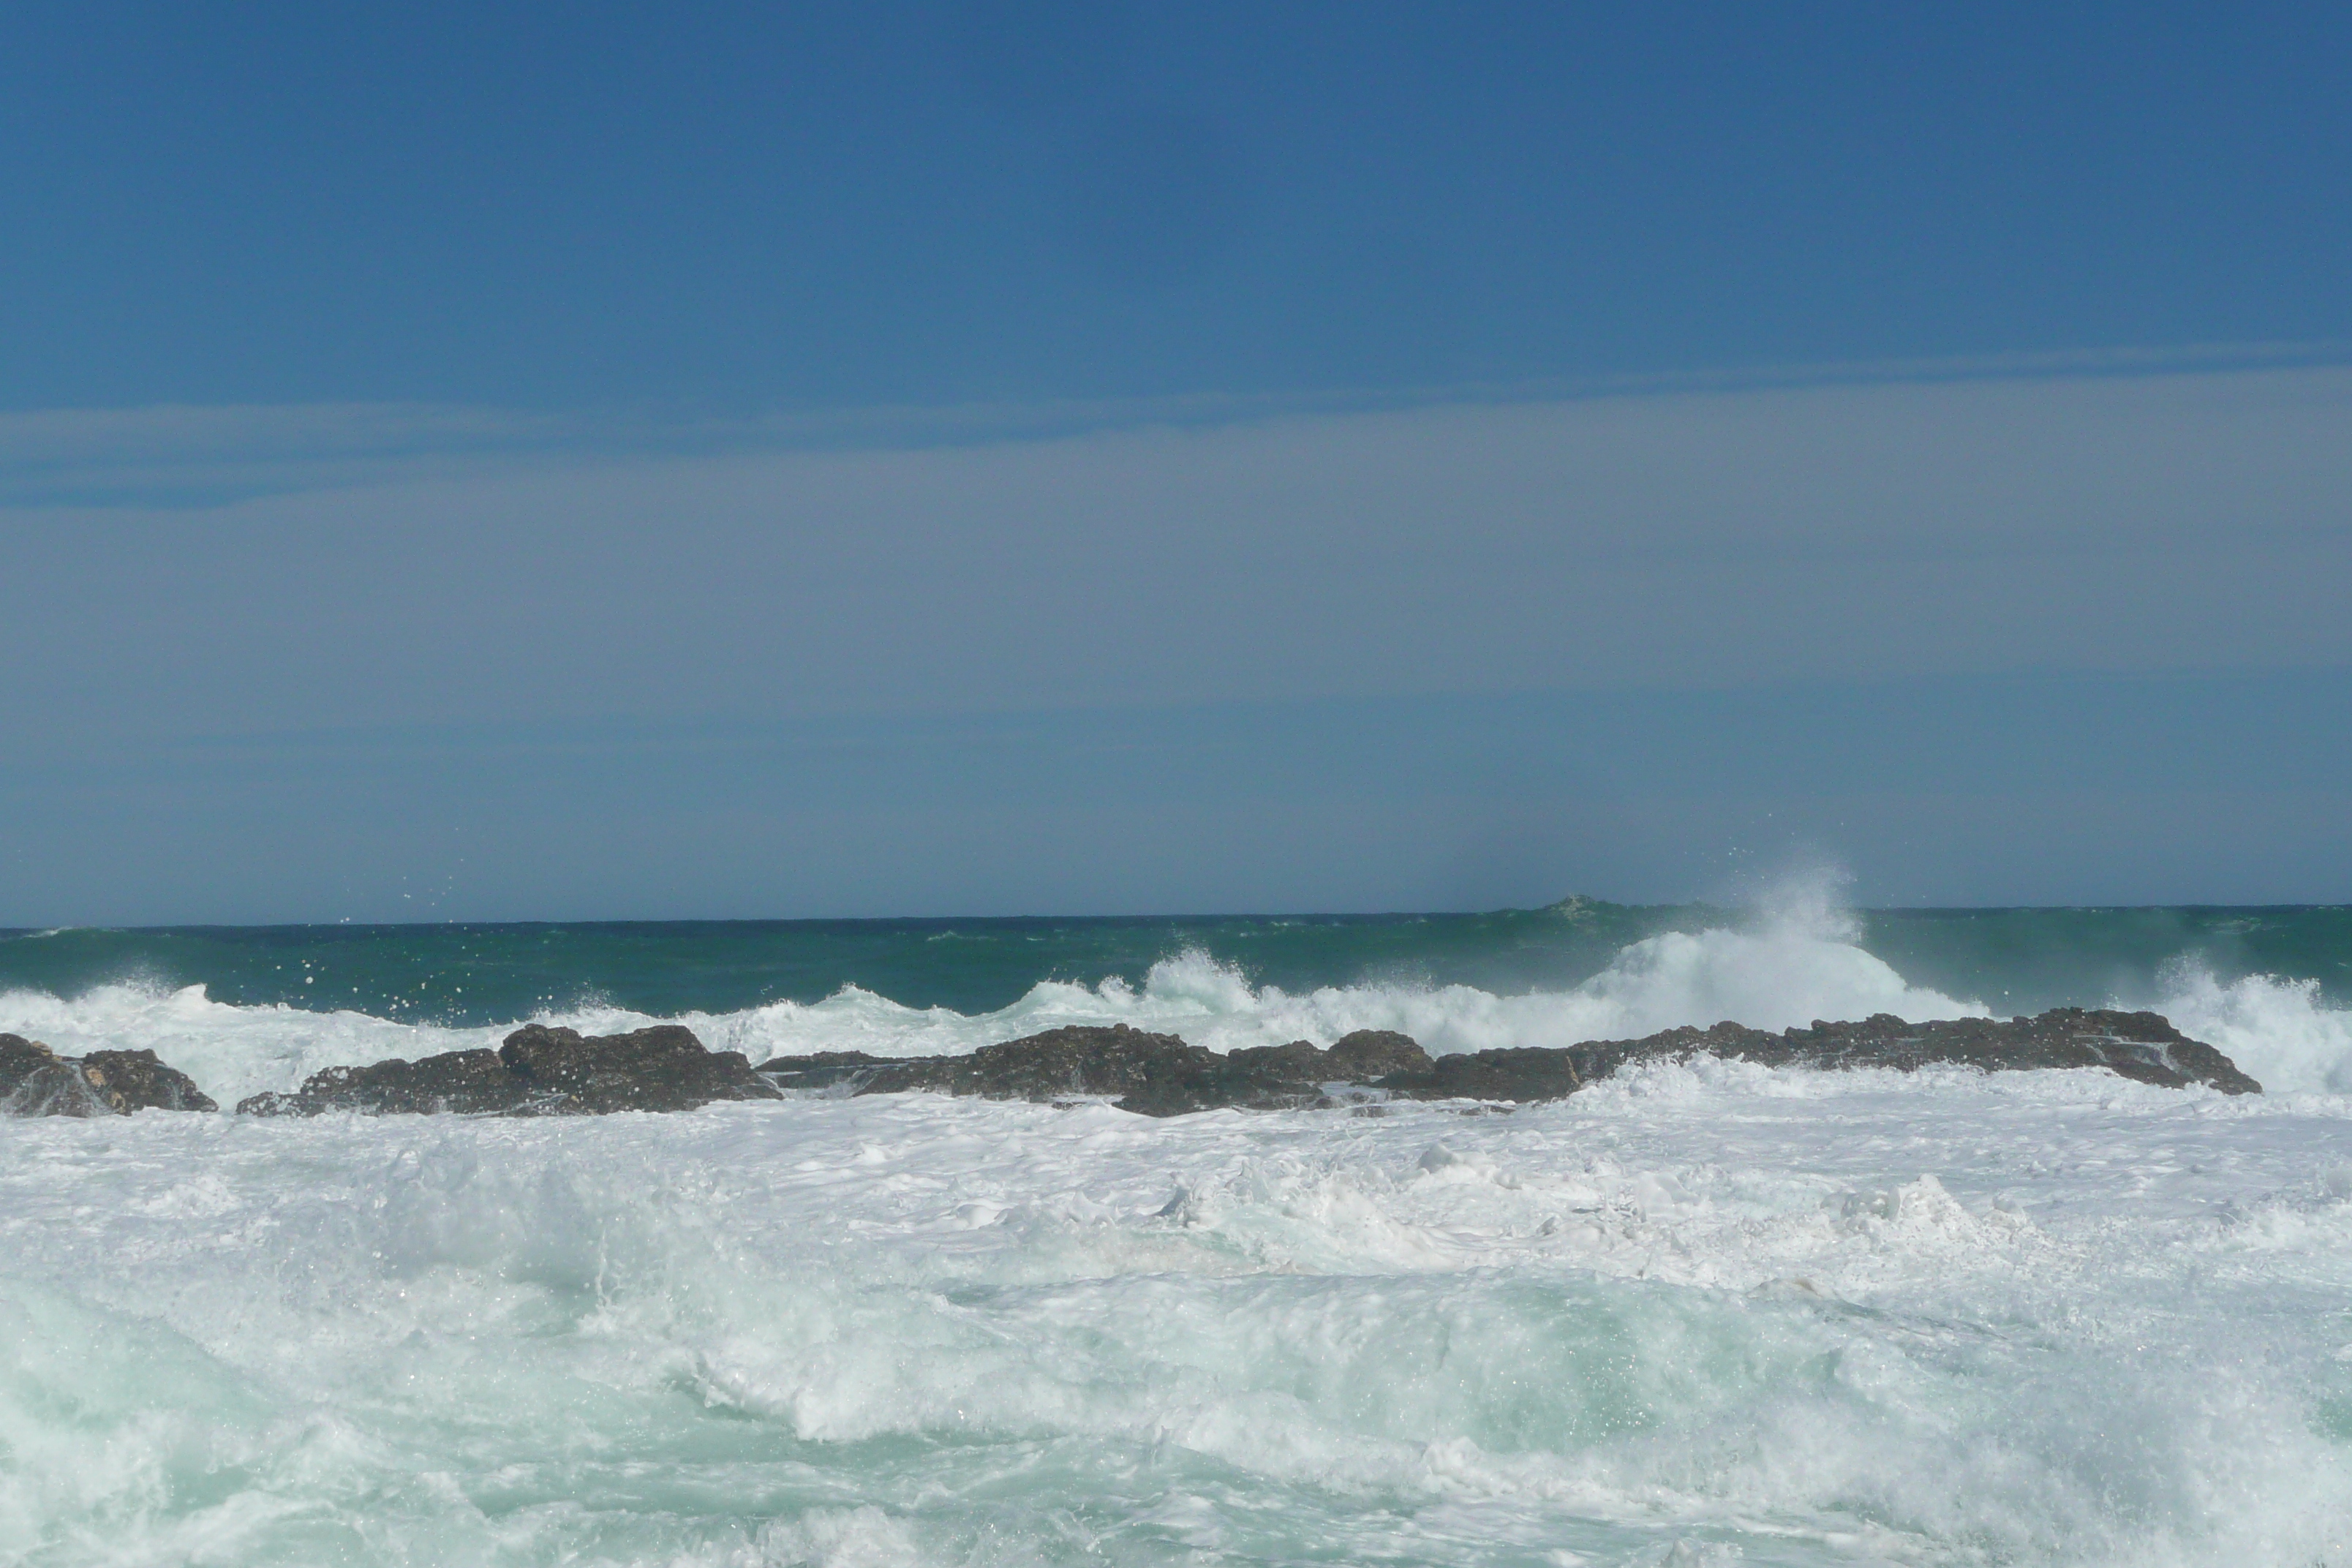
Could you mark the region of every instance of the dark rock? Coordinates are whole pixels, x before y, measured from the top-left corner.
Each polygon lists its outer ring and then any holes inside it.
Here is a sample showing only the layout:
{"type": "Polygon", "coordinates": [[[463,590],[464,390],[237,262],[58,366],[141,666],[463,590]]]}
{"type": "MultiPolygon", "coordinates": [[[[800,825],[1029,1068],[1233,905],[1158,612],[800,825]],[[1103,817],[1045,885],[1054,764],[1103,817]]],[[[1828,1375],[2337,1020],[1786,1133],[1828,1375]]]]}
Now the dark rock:
{"type": "Polygon", "coordinates": [[[332,1068],[312,1075],[295,1093],[266,1093],[240,1101],[238,1112],[261,1115],[314,1115],[328,1110],[508,1115],[600,1114],[616,1110],[684,1110],[719,1100],[780,1099],[782,1091],[752,1070],[741,1052],[709,1052],[690,1031],[679,1026],[658,1026],[620,1036],[584,1037],[573,1030],[530,1025],[513,1032],[497,1051],[478,1049],[443,1054],[412,1062],[397,1058],[364,1067],[332,1068]]]}
{"type": "Polygon", "coordinates": [[[12,1034],[0,1034],[0,1110],[25,1116],[58,1115],[79,1117],[130,1113],[145,1109],[212,1111],[218,1108],[187,1076],[163,1063],[152,1049],[96,1051],[80,1058],[59,1057],[47,1046],[12,1034]]]}
{"type": "Polygon", "coordinates": [[[520,1111],[530,1098],[529,1086],[510,1072],[496,1051],[481,1048],[437,1055],[414,1061],[394,1058],[363,1067],[333,1067],[313,1074],[293,1093],[266,1092],[238,1102],[237,1113],[262,1115],[314,1115],[334,1109],[376,1113],[495,1114],[520,1111]]]}
{"type": "Polygon", "coordinates": [[[1428,1070],[1433,1059],[1412,1037],[1394,1031],[1357,1030],[1342,1037],[1328,1048],[1328,1058],[1329,1079],[1357,1082],[1369,1082],[1392,1074],[1428,1070]]]}
{"type": "Polygon", "coordinates": [[[1299,1040],[1275,1047],[1243,1047],[1227,1054],[1223,1059],[1230,1068],[1250,1079],[1304,1087],[1318,1084],[1332,1076],[1328,1070],[1328,1055],[1306,1040],[1299,1040]]]}
{"type": "Polygon", "coordinates": [[[48,1046],[12,1034],[0,1033],[0,1094],[13,1093],[27,1078],[55,1067],[59,1060],[48,1046]]]}
{"type": "Polygon", "coordinates": [[[125,1112],[146,1109],[215,1112],[218,1105],[201,1091],[191,1078],[162,1062],[152,1049],[92,1051],[80,1059],[81,1075],[113,1109],[125,1112]]]}
{"type": "Polygon", "coordinates": [[[958,1057],[894,1059],[851,1052],[771,1059],[760,1070],[781,1086],[866,1094],[929,1089],[954,1094],[1045,1101],[1102,1098],[1126,1110],[1161,1116],[1214,1108],[1271,1109],[1362,1101],[1366,1098],[1528,1102],[1559,1099],[1635,1061],[1707,1054],[1777,1066],[1913,1069],[1938,1062],[1990,1071],[2046,1068],[2103,1068],[2139,1081],[2172,1088],[2200,1083],[2234,1095],[2261,1089],[2220,1051],[2183,1036],[2158,1014],[2060,1009],[2030,1018],[1910,1023],[1888,1015],[1771,1033],[1733,1024],[1673,1029],[1639,1039],[1479,1051],[1432,1058],[1409,1036],[1361,1030],[1323,1050],[1305,1041],[1219,1054],[1124,1026],[1061,1028],[958,1057]]]}
{"type": "Polygon", "coordinates": [[[1442,1058],[1426,1072],[1396,1074],[1381,1080],[1381,1088],[1411,1098],[1472,1098],[1518,1100],[1555,1099],[1633,1061],[1705,1054],[1771,1065],[1823,1068],[1886,1068],[1908,1072],[1931,1064],[1961,1065],[1987,1071],[2062,1068],[2102,1068],[2140,1081],[2174,1089],[2200,1083],[2231,1095],[2260,1091],[2260,1085],[2215,1048],[2183,1036],[2158,1014],[2067,1008],[2010,1020],[1968,1019],[1912,1024],[1890,1015],[1771,1033],[1725,1022],[1705,1030],[1685,1026],[1634,1040],[1590,1042],[1568,1047],[1491,1050],[1442,1058]]]}
{"type": "Polygon", "coordinates": [[[626,1110],[673,1110],[691,1109],[718,1100],[781,1099],[780,1091],[754,1072],[741,1052],[709,1052],[689,1030],[677,1025],[656,1026],[618,1036],[584,1038],[575,1031],[533,1025],[508,1036],[498,1054],[509,1070],[526,1082],[534,1097],[558,1097],[559,1101],[541,1108],[571,1114],[597,1114],[626,1110]]]}
{"type": "MultiPolygon", "coordinates": [[[[1632,1062],[1706,1054],[1776,1066],[1913,1069],[1938,1062],[1980,1068],[2098,1068],[2166,1088],[2203,1084],[2234,1095],[2261,1089],[2221,1052],[2184,1036],[2156,1014],[2060,1009],[2030,1018],[1910,1023],[1887,1015],[1770,1033],[1729,1023],[1670,1030],[1639,1039],[1482,1051],[1432,1058],[1409,1036],[1359,1030],[1323,1050],[1304,1040],[1221,1054],[1126,1026],[1064,1027],[953,1058],[885,1058],[851,1051],[772,1058],[754,1072],[739,1052],[709,1053],[687,1028],[667,1025],[602,1038],[534,1025],[515,1031],[496,1052],[481,1049],[318,1072],[294,1094],[257,1094],[238,1105],[246,1113],[312,1115],[326,1110],[527,1115],[689,1109],[716,1100],[777,1099],[785,1089],[867,1095],[911,1090],[1053,1102],[1093,1098],[1154,1117],[1219,1108],[1278,1109],[1397,1099],[1525,1102],[1560,1099],[1632,1062]]],[[[210,1109],[194,1085],[145,1053],[106,1052],[71,1062],[18,1037],[0,1036],[0,1094],[10,1110],[86,1115],[151,1103],[210,1109]]]]}
{"type": "Polygon", "coordinates": [[[1317,1103],[1321,1089],[1299,1076],[1294,1049],[1322,1058],[1311,1046],[1267,1047],[1224,1056],[1186,1044],[1177,1037],[1116,1025],[1106,1027],[1068,1026],[956,1057],[923,1058],[885,1065],[856,1090],[862,1095],[927,1088],[954,1094],[1045,1101],[1087,1098],[1108,1099],[1122,1109],[1156,1117],[1233,1106],[1265,1109],[1317,1103]]]}
{"type": "Polygon", "coordinates": [[[889,1059],[852,1052],[780,1058],[762,1063],[760,1070],[779,1085],[801,1089],[843,1089],[858,1095],[923,1089],[987,1098],[1055,1101],[1097,1098],[1142,1114],[1163,1116],[1216,1108],[1279,1109],[1330,1103],[1329,1085],[1367,1082],[1382,1073],[1427,1069],[1431,1059],[1408,1036],[1364,1030],[1344,1037],[1328,1051],[1303,1041],[1218,1054],[1172,1037],[1116,1026],[1064,1027],[956,1057],[889,1059]]]}
{"type": "Polygon", "coordinates": [[[1378,1080],[1380,1087],[1399,1097],[1426,1100],[1465,1099],[1509,1102],[1562,1099],[1605,1071],[1589,1053],[1580,1059],[1576,1048],[1517,1047],[1437,1057],[1427,1069],[1391,1074],[1378,1080]]]}

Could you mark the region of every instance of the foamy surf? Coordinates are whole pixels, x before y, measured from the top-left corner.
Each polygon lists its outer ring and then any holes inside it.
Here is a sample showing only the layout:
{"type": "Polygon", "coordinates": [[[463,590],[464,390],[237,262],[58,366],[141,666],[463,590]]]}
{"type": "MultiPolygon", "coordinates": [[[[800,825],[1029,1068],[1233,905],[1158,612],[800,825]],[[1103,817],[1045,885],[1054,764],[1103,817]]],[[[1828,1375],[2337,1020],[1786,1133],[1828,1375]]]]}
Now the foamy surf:
{"type": "MultiPolygon", "coordinates": [[[[980,1013],[908,1006],[852,984],[816,1003],[782,1002],[730,1012],[657,1015],[595,1004],[538,1011],[532,1018],[599,1034],[674,1020],[695,1029],[712,1048],[740,1050],[751,1058],[855,1049],[887,1057],[952,1054],[1064,1025],[1127,1023],[1222,1051],[1304,1038],[1322,1046],[1355,1029],[1399,1029],[1439,1053],[1626,1037],[1730,1019],[1765,1029],[1887,1012],[1916,1021],[1988,1016],[1984,1004],[1911,984],[1834,922],[1809,915],[1747,928],[1664,933],[1629,944],[1600,973],[1573,986],[1504,995],[1465,984],[1352,984],[1294,991],[1252,983],[1237,964],[1191,951],[1152,963],[1139,984],[1115,975],[1094,984],[1040,981],[1009,1006],[980,1013]]],[[[102,1048],[152,1047],[226,1103],[267,1089],[289,1090],[320,1068],[496,1045],[522,1018],[473,1026],[403,1022],[353,1010],[317,1011],[287,1004],[241,1007],[211,1000],[205,988],[107,984],[68,998],[23,989],[0,994],[0,1029],[42,1039],[69,1055],[102,1048]]],[[[2190,1035],[2218,1047],[2275,1092],[2352,1092],[2352,1015],[2328,1005],[2315,982],[2254,973],[2223,982],[2195,962],[2168,964],[2151,994],[2082,996],[2085,1004],[2155,1008],[2190,1035]]]]}
{"type": "MultiPolygon", "coordinates": [[[[1139,987],[1115,977],[1093,985],[1043,983],[1008,1009],[977,1016],[908,1008],[853,987],[812,1006],[788,1003],[724,1016],[690,1016],[688,1024],[754,1057],[855,1048],[894,1057],[952,1053],[1064,1025],[1119,1023],[1172,1034],[1218,1052],[1305,1038],[1322,1046],[1355,1029],[1394,1029],[1412,1035],[1433,1054],[1633,1037],[1684,1024],[1756,1019],[1762,1028],[1887,1011],[1919,1019],[1984,1016],[1984,1007],[1906,984],[1889,966],[1857,947],[1798,932],[1715,931],[1696,934],[1670,933],[1634,943],[1604,973],[1570,990],[1502,996],[1467,985],[1362,984],[1322,987],[1295,994],[1275,986],[1252,986],[1238,969],[1194,952],[1154,963],[1139,987]]],[[[632,1026],[640,1016],[612,1009],[572,1014],[583,1028],[632,1026]]]]}
{"type": "Polygon", "coordinates": [[[0,1551],[17,1562],[916,1563],[1110,1563],[2318,1564],[2351,1546],[2352,1125],[2344,1100],[2231,1101],[2085,1074],[1796,1074],[1703,1061],[1654,1065],[1561,1104],[1484,1119],[1409,1105],[1376,1121],[1319,1112],[1150,1119],[923,1097],[744,1106],[558,1124],[339,1118],[298,1126],[218,1116],[10,1125],[1,1176],[0,1551]]]}
{"type": "MultiPolygon", "coordinates": [[[[688,1009],[665,1016],[593,1004],[537,1014],[538,1020],[604,1034],[670,1020],[689,1026],[714,1049],[739,1049],[753,1059],[832,1049],[894,1056],[952,1054],[1063,1025],[1126,1023],[1221,1051],[1305,1038],[1322,1046],[1355,1029],[1397,1029],[1436,1054],[1516,1046],[1558,1046],[1732,1019],[1765,1029],[1888,1012],[1916,1020],[1985,1016],[1984,1006],[1908,984],[1891,966],[1857,945],[1839,918],[1814,910],[1775,918],[1756,928],[1665,932],[1627,945],[1604,970],[1573,987],[1502,995],[1467,984],[1354,984],[1293,992],[1251,982],[1237,964],[1190,951],[1153,963],[1139,985],[1115,975],[1094,984],[1041,981],[1009,1006],[978,1014],[908,1006],[852,984],[817,1003],[785,1002],[715,1015],[688,1009]]],[[[289,1089],[320,1068],[495,1045],[514,1025],[452,1026],[397,1022],[352,1010],[319,1012],[287,1005],[244,1008],[213,1002],[201,985],[168,990],[113,984],[68,999],[22,991],[0,994],[0,1029],[43,1039],[68,1055],[121,1045],[152,1047],[226,1103],[265,1089],[289,1089]]]]}

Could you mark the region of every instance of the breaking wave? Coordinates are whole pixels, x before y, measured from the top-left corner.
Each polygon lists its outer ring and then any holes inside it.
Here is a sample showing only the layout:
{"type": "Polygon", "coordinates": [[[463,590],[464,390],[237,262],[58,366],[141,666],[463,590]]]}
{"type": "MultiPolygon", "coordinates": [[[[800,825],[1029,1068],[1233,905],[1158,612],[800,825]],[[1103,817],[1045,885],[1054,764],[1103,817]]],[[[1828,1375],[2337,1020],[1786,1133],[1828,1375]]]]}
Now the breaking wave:
{"type": "MultiPolygon", "coordinates": [[[[1915,1021],[1989,1015],[1966,991],[1917,984],[1865,947],[1856,917],[1834,905],[1819,881],[1798,884],[1749,923],[1659,932],[1622,944],[1597,971],[1577,983],[1513,991],[1405,977],[1290,987],[1255,981],[1243,963],[1192,947],[1150,963],[1136,979],[1037,980],[1002,1008],[914,1006],[853,982],[817,1000],[657,1015],[585,996],[531,1013],[537,1020],[601,1034],[672,1019],[688,1026],[714,1048],[740,1050],[752,1058],[828,1050],[862,1050],[887,1057],[955,1054],[1063,1025],[1128,1024],[1222,1051],[1305,1039],[1324,1045],[1357,1028],[1402,1030],[1437,1054],[1638,1037],[1671,1027],[1731,1021],[1769,1029],[1889,1012],[1915,1021]]],[[[152,1047],[226,1103],[263,1089],[289,1089],[321,1068],[494,1045],[522,1018],[449,1025],[279,1004],[237,1005],[215,1000],[202,984],[173,986],[131,979],[90,986],[69,997],[30,988],[0,993],[0,1030],[26,1035],[66,1051],[152,1047]]],[[[2315,981],[2258,973],[2223,979],[2202,959],[2183,955],[2162,966],[2147,990],[2068,997],[2080,1005],[2152,1007],[2229,1055],[2274,1092],[2352,1093],[2352,1013],[2332,1005],[2315,981]]]]}
{"type": "MultiPolygon", "coordinates": [[[[1412,1035],[1435,1054],[1635,1037],[1675,1026],[1734,1020],[1764,1029],[1887,1012],[1916,1020],[1986,1015],[1984,1006],[1915,985],[1859,945],[1850,916],[1801,901],[1748,928],[1665,932],[1628,944],[1602,972],[1570,988],[1504,995],[1466,984],[1359,984],[1293,991],[1253,984],[1239,966],[1192,950],[1155,963],[1139,985],[1114,975],[1097,984],[1042,981],[1006,1008],[979,1013],[908,1006],[852,984],[815,1004],[784,1001],[737,1012],[676,1015],[715,1049],[740,1049],[756,1061],[775,1055],[845,1049],[896,1056],[954,1054],[1062,1025],[1126,1023],[1221,1051],[1304,1038],[1324,1045],[1354,1029],[1394,1029],[1412,1035]]],[[[0,1029],[34,1037],[71,1054],[108,1047],[152,1047],[226,1102],[265,1089],[288,1089],[320,1068],[493,1045],[513,1026],[451,1026],[398,1022],[358,1011],[317,1012],[285,1005],[236,1006],[211,1000],[201,984],[169,990],[122,984],[97,986],[69,1000],[26,990],[0,995],[0,1029]]],[[[658,1020],[641,1013],[593,1004],[541,1014],[541,1020],[596,1033],[627,1029],[658,1020]]]]}
{"type": "Polygon", "coordinates": [[[2188,959],[2167,965],[2155,1007],[2187,1035],[2215,1046],[2273,1092],[2352,1093],[2352,1012],[2327,1006],[2315,981],[2258,973],[2222,983],[2205,966],[2188,959]]]}

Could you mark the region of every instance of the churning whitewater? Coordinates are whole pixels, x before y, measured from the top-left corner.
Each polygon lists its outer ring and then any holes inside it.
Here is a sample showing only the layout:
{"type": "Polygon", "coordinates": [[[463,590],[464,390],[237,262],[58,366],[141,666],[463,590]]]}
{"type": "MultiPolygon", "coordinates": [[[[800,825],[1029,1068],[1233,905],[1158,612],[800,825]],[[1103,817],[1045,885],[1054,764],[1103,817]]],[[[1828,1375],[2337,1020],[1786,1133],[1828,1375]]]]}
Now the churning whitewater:
{"type": "Polygon", "coordinates": [[[1811,908],[1760,921],[1598,916],[1604,942],[1580,971],[1568,954],[1582,908],[1476,926],[1037,931],[978,924],[759,937],[829,947],[784,995],[730,989],[746,932],[671,933],[704,978],[577,945],[612,933],[245,937],[65,933],[0,939],[0,1026],[63,1051],[152,1047],[225,1104],[336,1066],[493,1043],[525,1015],[599,1033],[667,1018],[745,1054],[957,1052],[1066,1023],[1130,1022],[1218,1049],[1397,1028],[1436,1052],[1618,1037],[1727,1018],[1766,1028],[1889,1011],[1916,1020],[2019,1011],[2015,997],[2156,1007],[2264,1082],[2261,1097],[2149,1088],[2102,1072],[1817,1072],[1698,1059],[1644,1064],[1563,1100],[1503,1114],[1447,1103],[1172,1117],[912,1095],[716,1104],[693,1112],[541,1121],[331,1115],[302,1122],[194,1113],[0,1123],[0,1563],[61,1563],[1295,1564],[2324,1564],[2352,1552],[2352,1022],[2329,990],[2335,925],[2265,934],[2257,910],[2098,953],[2056,982],[2046,952],[2009,972],[1970,967],[1898,928],[1811,908]],[[525,948],[577,983],[541,1006],[398,1002],[519,985],[525,948]],[[2256,971],[2243,954],[2266,939],[2319,957],[2256,971]],[[971,953],[1061,944],[982,973],[971,953]]]}

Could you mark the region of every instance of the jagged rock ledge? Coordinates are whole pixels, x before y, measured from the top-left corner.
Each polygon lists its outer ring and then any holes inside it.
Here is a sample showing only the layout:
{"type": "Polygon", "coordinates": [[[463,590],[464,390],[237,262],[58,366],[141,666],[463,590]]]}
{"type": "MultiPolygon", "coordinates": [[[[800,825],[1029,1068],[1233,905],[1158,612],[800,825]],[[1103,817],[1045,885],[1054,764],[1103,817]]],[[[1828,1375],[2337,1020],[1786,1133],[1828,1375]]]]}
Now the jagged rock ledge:
{"type": "Polygon", "coordinates": [[[584,1037],[574,1030],[531,1025],[509,1034],[499,1047],[440,1054],[412,1062],[396,1058],[364,1067],[331,1068],[313,1075],[294,1093],[269,1092],[248,1097],[236,1107],[239,1114],[310,1116],[334,1110],[371,1113],[430,1112],[509,1116],[601,1114],[616,1110],[686,1110],[717,1100],[774,1100],[782,1093],[738,1052],[709,1052],[687,1027],[662,1025],[616,1036],[584,1037]]]}
{"type": "Polygon", "coordinates": [[[2260,1085],[2216,1048],[2183,1036],[2158,1014],[2067,1008],[2009,1020],[1973,1019],[1913,1024],[1890,1015],[1772,1033],[1726,1022],[1708,1029],[1683,1027],[1633,1040],[1488,1050],[1432,1058],[1406,1035],[1366,1030],[1345,1037],[1326,1051],[1303,1041],[1221,1054],[1126,1026],[1065,1027],[957,1057],[886,1059],[851,1051],[772,1058],[758,1069],[781,1087],[865,1095],[921,1089],[998,1099],[1044,1100],[1106,1100],[1122,1109],[1157,1117],[1224,1107],[1271,1109],[1337,1104],[1381,1098],[1526,1102],[1560,1099],[1636,1061],[1706,1054],[1775,1066],[1910,1070],[1938,1063],[1996,1070],[2100,1068],[2142,1082],[2175,1089],[2199,1083],[2230,1094],[2260,1093],[2260,1085]]]}
{"type": "Polygon", "coordinates": [[[49,1046],[13,1034],[0,1034],[0,1114],[86,1117],[124,1114],[145,1109],[210,1111],[218,1108],[187,1076],[162,1063],[152,1049],[97,1051],[79,1058],[59,1056],[49,1046]]]}
{"type": "Polygon", "coordinates": [[[892,1059],[847,1051],[771,1059],[759,1068],[775,1083],[793,1089],[840,1088],[859,1095],[923,1089],[969,1096],[1044,1101],[1107,1098],[1124,1110],[1160,1117],[1217,1108],[1286,1109],[1328,1104],[1349,1084],[1378,1084],[1430,1068],[1431,1059],[1415,1041],[1402,1034],[1360,1030],[1323,1050],[1305,1041],[1218,1054],[1172,1037],[1118,1026],[1066,1026],[960,1056],[892,1059]]]}
{"type": "MultiPolygon", "coordinates": [[[[1639,1039],[1479,1051],[1433,1058],[1403,1034],[1360,1030],[1323,1049],[1304,1041],[1221,1054],[1126,1026],[1064,1027],[953,1058],[880,1058],[852,1051],[773,1058],[754,1069],[740,1052],[709,1052],[689,1030],[671,1024],[604,1037],[533,1025],[516,1030],[499,1047],[322,1070],[292,1093],[260,1093],[238,1103],[241,1114],[309,1116],[330,1110],[525,1116],[688,1110],[717,1100],[777,1100],[787,1089],[873,1095],[915,1090],[1035,1101],[1097,1100],[1155,1117],[1222,1108],[1286,1109],[1404,1099],[1525,1102],[1560,1099],[1636,1061],[1707,1055],[1778,1066],[1915,1069],[1939,1062],[1990,1070],[2097,1067],[2145,1083],[2177,1088],[2199,1083],[2230,1094],[2260,1092],[2260,1086],[2215,1048],[2183,1036],[2158,1014],[2068,1009],[2027,1017],[1911,1024],[1888,1015],[1771,1033],[1732,1024],[1670,1030],[1639,1039]]],[[[193,1081],[146,1051],[100,1051],[70,1058],[19,1036],[0,1035],[0,1110],[21,1115],[105,1116],[144,1109],[216,1110],[193,1081]]]]}

